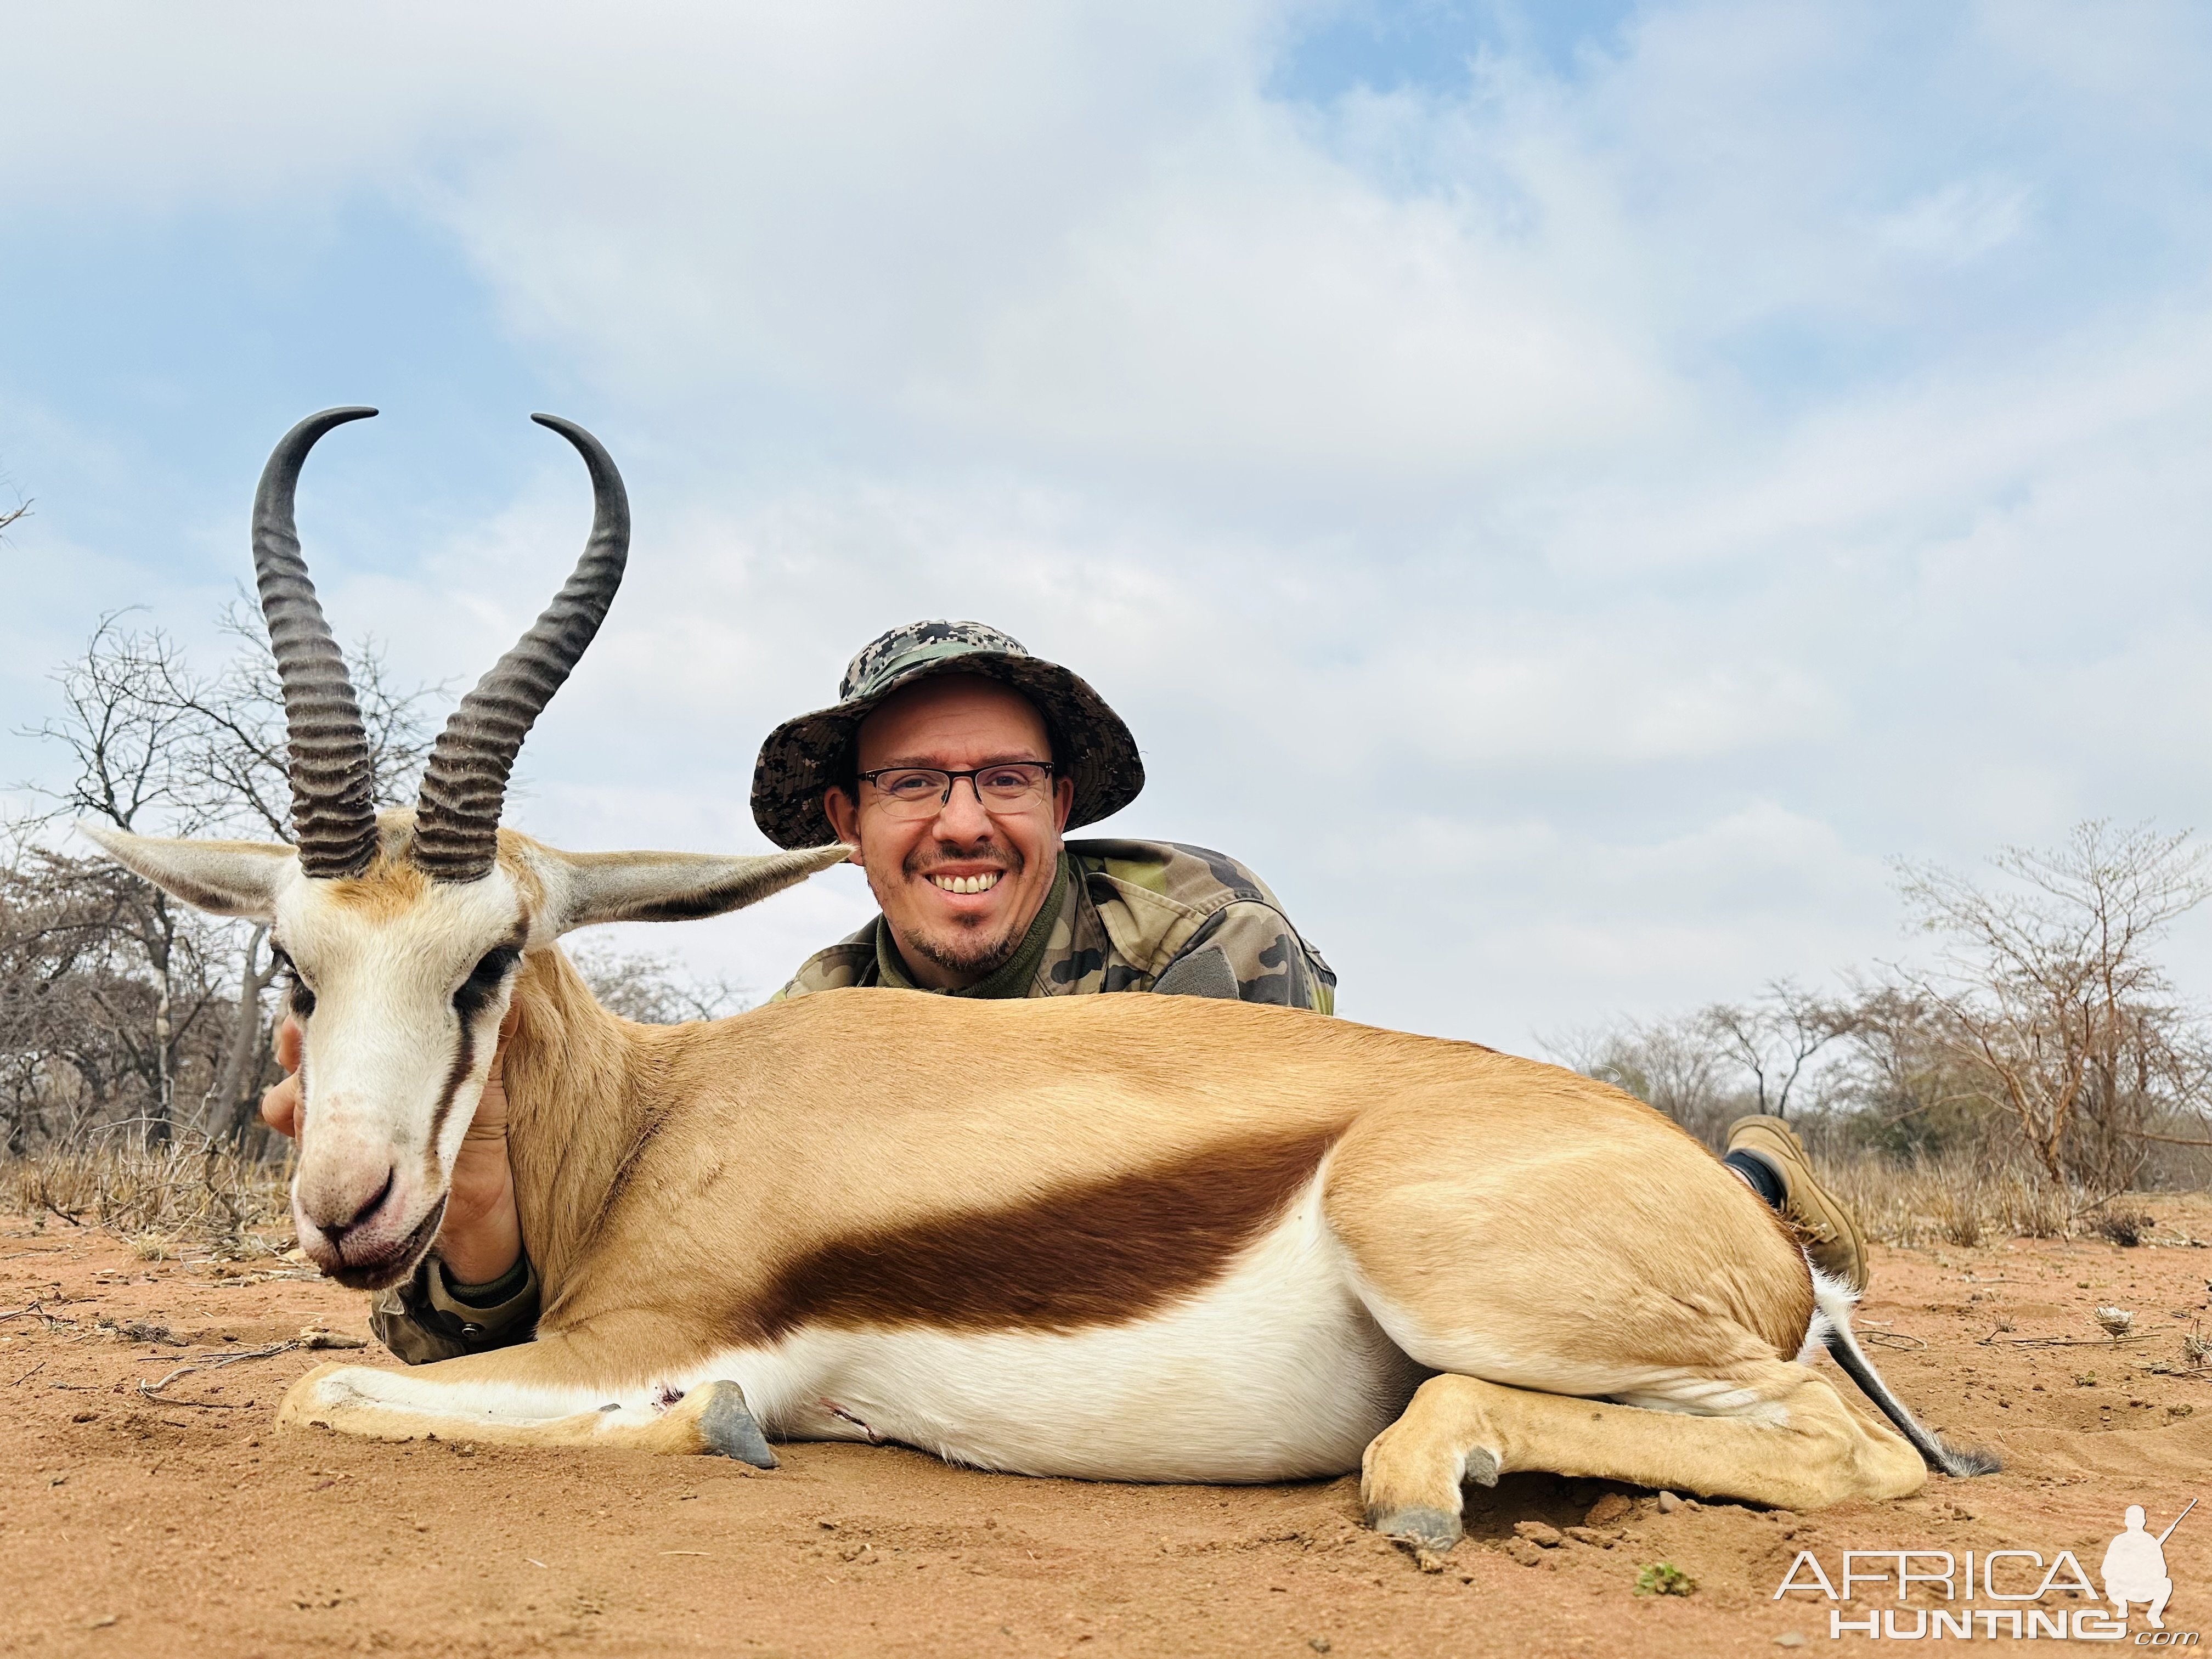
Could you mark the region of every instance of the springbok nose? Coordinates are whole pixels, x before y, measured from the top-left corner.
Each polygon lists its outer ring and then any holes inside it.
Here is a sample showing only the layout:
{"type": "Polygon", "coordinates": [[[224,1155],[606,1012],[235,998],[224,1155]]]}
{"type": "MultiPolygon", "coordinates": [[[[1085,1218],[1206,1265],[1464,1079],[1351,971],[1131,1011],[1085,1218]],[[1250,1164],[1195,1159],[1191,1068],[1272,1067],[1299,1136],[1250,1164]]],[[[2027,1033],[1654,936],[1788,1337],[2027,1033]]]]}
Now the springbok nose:
{"type": "Polygon", "coordinates": [[[374,1216],[392,1192],[397,1173],[387,1167],[381,1180],[366,1197],[361,1196],[362,1188],[324,1188],[304,1196],[301,1206],[308,1220],[334,1245],[339,1243],[346,1234],[374,1216]]]}

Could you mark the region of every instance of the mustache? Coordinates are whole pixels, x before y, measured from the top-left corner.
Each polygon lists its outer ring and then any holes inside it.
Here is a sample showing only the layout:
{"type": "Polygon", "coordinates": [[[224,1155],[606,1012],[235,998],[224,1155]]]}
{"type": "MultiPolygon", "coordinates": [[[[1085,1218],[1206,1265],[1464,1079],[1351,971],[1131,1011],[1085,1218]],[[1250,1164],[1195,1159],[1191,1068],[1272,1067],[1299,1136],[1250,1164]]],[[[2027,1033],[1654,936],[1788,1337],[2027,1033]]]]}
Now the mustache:
{"type": "Polygon", "coordinates": [[[965,851],[942,842],[928,848],[917,847],[902,860],[902,873],[908,878],[921,878],[942,866],[955,863],[986,863],[1007,874],[1019,874],[1026,868],[1026,860],[1018,849],[988,846],[965,851]]]}

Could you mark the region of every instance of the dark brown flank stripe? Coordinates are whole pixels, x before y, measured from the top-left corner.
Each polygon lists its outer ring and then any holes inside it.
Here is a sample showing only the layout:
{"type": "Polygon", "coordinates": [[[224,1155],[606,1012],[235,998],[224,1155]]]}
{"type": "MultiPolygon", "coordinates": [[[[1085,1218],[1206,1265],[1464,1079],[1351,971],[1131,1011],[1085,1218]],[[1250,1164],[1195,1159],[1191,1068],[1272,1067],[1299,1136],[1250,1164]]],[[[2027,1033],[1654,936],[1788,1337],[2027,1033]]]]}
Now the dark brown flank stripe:
{"type": "Polygon", "coordinates": [[[740,1341],[773,1340],[803,1325],[1066,1332],[1133,1322],[1197,1293],[1222,1275],[1235,1254],[1278,1219],[1318,1166],[1337,1133],[1325,1130],[1227,1144],[1187,1160],[1047,1194],[1024,1206],[939,1218],[837,1242],[801,1257],[778,1273],[757,1303],[732,1310],[732,1334],[740,1341]]]}

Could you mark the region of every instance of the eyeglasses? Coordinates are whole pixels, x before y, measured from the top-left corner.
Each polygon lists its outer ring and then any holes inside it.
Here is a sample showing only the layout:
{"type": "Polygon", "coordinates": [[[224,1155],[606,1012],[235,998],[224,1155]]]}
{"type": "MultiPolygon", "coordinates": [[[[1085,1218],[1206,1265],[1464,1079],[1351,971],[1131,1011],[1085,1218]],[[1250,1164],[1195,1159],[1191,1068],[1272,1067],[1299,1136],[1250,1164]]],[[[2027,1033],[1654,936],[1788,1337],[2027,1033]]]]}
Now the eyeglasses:
{"type": "Polygon", "coordinates": [[[1019,760],[963,771],[906,767],[881,769],[857,775],[860,781],[872,785],[882,798],[882,811],[891,818],[907,820],[933,817],[949,804],[951,791],[959,780],[968,779],[980,805],[986,812],[1012,811],[1034,807],[1045,799],[1055,768],[1051,763],[1019,760]]]}

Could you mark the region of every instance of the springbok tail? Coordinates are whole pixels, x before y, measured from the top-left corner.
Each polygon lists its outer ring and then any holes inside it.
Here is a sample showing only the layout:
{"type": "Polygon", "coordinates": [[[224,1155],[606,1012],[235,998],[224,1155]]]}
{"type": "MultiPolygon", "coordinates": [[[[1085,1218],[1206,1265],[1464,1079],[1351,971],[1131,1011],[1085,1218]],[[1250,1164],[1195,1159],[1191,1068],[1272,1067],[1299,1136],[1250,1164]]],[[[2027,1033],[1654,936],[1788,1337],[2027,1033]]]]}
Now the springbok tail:
{"type": "Polygon", "coordinates": [[[1814,1332],[1841,1369],[1920,1453],[1929,1467],[1957,1479],[1997,1473],[2002,1466],[1996,1455],[1980,1448],[1955,1448],[1921,1424],[1881,1377],[1855,1339],[1849,1319],[1856,1297],[1854,1292],[1816,1271],[1814,1274],[1816,1311],[1814,1332]]]}

